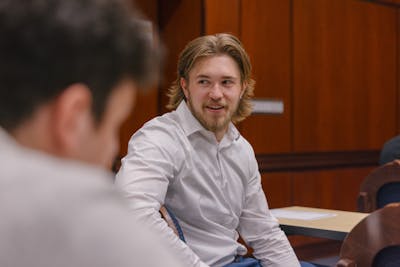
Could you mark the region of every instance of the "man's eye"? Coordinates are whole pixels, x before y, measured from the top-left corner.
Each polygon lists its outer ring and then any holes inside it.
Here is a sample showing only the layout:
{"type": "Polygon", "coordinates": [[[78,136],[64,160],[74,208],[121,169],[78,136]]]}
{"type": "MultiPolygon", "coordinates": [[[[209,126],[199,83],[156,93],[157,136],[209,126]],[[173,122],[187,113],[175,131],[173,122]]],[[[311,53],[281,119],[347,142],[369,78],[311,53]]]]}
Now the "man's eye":
{"type": "Polygon", "coordinates": [[[223,80],[222,83],[224,85],[229,85],[233,84],[233,81],[231,80],[223,80]]]}
{"type": "Polygon", "coordinates": [[[210,83],[206,80],[199,80],[198,83],[201,84],[207,84],[210,83]]]}

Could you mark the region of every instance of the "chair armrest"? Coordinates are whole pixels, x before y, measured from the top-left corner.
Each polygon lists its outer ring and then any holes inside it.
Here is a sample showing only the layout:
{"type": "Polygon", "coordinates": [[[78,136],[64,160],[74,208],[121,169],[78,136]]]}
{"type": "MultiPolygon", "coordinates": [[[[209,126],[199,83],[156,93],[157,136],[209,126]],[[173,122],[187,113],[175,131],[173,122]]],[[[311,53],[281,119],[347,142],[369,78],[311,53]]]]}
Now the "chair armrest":
{"type": "Polygon", "coordinates": [[[179,238],[181,240],[186,243],[186,241],[184,235],[177,218],[175,216],[172,212],[171,210],[164,206],[161,206],[159,211],[161,215],[161,216],[167,223],[167,224],[179,238]]]}
{"type": "Polygon", "coordinates": [[[359,212],[363,212],[368,213],[372,212],[373,210],[372,204],[368,193],[366,192],[360,192],[357,201],[357,208],[359,212]]]}
{"type": "Polygon", "coordinates": [[[336,267],[356,267],[356,263],[352,260],[351,259],[343,258],[344,259],[340,259],[336,265],[336,267]]]}
{"type": "Polygon", "coordinates": [[[168,226],[172,229],[177,236],[179,236],[179,234],[174,222],[171,217],[169,213],[165,207],[166,206],[161,206],[159,211],[160,213],[162,218],[166,221],[168,226]]]}

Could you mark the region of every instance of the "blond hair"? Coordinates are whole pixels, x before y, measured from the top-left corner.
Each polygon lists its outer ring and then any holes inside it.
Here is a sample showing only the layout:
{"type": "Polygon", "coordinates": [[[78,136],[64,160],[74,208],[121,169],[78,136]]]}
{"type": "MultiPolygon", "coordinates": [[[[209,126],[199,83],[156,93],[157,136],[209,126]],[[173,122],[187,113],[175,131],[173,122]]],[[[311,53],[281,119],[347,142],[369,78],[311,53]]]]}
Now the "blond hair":
{"type": "Polygon", "coordinates": [[[220,55],[228,55],[237,63],[240,73],[242,85],[247,85],[240,100],[237,111],[232,118],[232,122],[236,123],[241,121],[251,114],[252,108],[251,99],[253,96],[255,82],[251,77],[251,63],[247,54],[238,38],[230,34],[224,33],[202,36],[195,39],[188,43],[180,55],[177,66],[177,77],[170,87],[168,91],[169,102],[167,108],[172,109],[176,109],[177,107],[185,97],[180,83],[181,77],[188,81],[189,73],[199,58],[220,55]]]}

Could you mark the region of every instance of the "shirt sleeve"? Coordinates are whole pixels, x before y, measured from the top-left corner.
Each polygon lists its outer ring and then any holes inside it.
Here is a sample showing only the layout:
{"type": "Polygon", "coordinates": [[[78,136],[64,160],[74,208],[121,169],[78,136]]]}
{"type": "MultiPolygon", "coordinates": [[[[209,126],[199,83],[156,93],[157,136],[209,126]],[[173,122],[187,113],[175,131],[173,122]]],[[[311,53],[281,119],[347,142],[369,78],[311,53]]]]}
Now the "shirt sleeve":
{"type": "Polygon", "coordinates": [[[199,258],[188,246],[175,235],[173,231],[161,217],[159,211],[160,207],[164,202],[169,183],[173,182],[174,177],[174,173],[177,167],[177,152],[175,146],[168,147],[170,136],[166,133],[157,133],[160,134],[148,139],[148,132],[138,131],[131,139],[129,143],[127,156],[122,160],[122,164],[120,169],[116,176],[116,186],[121,190],[128,200],[129,206],[136,218],[148,225],[157,235],[164,239],[173,252],[174,251],[178,258],[186,266],[203,267],[208,266],[199,259],[199,258]],[[163,140],[161,144],[154,144],[149,140],[163,140]]]}
{"type": "Polygon", "coordinates": [[[250,169],[253,173],[250,178],[246,189],[245,202],[240,219],[238,230],[245,242],[254,250],[253,255],[261,261],[262,266],[277,267],[295,267],[300,266],[299,262],[285,234],[280,228],[277,220],[269,210],[265,195],[261,186],[261,178],[255,158],[250,164],[250,169]]]}

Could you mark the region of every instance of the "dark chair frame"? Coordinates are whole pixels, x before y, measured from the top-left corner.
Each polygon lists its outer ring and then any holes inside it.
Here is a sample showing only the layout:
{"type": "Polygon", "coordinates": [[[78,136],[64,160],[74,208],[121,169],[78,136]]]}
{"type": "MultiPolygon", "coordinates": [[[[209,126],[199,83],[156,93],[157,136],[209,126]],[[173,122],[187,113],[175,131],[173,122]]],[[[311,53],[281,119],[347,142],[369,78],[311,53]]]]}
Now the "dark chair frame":
{"type": "Polygon", "coordinates": [[[173,213],[165,206],[161,206],[159,211],[161,215],[161,216],[167,223],[167,224],[180,239],[184,242],[186,242],[183,232],[177,219],[173,213]]]}
{"type": "Polygon", "coordinates": [[[364,212],[369,213],[379,208],[377,205],[377,195],[380,188],[386,184],[396,182],[400,183],[400,161],[393,161],[375,169],[369,174],[365,178],[360,187],[360,191],[357,202],[357,207],[359,212],[364,212]]]}
{"type": "Polygon", "coordinates": [[[357,224],[347,236],[343,242],[340,252],[340,259],[336,266],[339,267],[369,267],[373,266],[375,256],[381,251],[386,248],[396,246],[400,246],[400,203],[393,203],[375,211],[362,220],[359,224],[357,224]]]}

